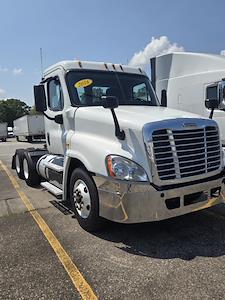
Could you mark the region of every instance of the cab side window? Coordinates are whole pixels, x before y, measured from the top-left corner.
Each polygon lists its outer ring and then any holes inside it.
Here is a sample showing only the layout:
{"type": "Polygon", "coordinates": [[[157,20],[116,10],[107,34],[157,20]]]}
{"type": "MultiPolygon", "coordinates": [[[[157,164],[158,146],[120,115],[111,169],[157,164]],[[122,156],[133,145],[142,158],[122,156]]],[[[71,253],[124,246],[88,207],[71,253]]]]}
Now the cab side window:
{"type": "Polygon", "coordinates": [[[61,111],[63,108],[64,103],[63,99],[63,95],[61,86],[60,82],[58,78],[53,78],[55,79],[50,80],[48,84],[48,103],[50,110],[55,111],[61,111]]]}
{"type": "Polygon", "coordinates": [[[140,83],[140,84],[133,86],[132,95],[132,97],[135,102],[135,100],[138,101],[136,100],[143,101],[149,101],[150,97],[147,92],[147,88],[145,83],[140,83]]]}

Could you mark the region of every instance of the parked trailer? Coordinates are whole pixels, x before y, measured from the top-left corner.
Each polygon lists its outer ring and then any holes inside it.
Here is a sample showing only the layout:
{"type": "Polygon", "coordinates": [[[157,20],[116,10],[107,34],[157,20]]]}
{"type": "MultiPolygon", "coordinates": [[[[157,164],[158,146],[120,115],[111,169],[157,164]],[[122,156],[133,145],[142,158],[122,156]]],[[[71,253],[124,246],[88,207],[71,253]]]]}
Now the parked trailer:
{"type": "Polygon", "coordinates": [[[7,129],[7,123],[0,123],[0,140],[4,142],[6,142],[7,138],[7,132],[8,134],[7,129]]]}
{"type": "Polygon", "coordinates": [[[18,141],[22,138],[26,138],[28,142],[32,142],[34,138],[35,139],[44,139],[45,137],[44,117],[43,115],[26,115],[17,119],[13,122],[14,124],[13,132],[16,137],[18,141]]]}
{"type": "Polygon", "coordinates": [[[210,110],[207,106],[210,99],[216,99],[220,97],[222,100],[219,106],[214,109],[213,118],[218,123],[222,142],[225,146],[225,115],[224,111],[225,107],[224,95],[225,77],[225,56],[200,53],[179,52],[169,54],[161,55],[151,59],[151,79],[157,95],[161,102],[162,105],[170,108],[196,113],[206,118],[210,116],[210,110]]]}
{"type": "Polygon", "coordinates": [[[160,107],[148,77],[142,69],[117,64],[75,61],[64,61],[52,66],[44,72],[44,76],[40,85],[34,87],[36,110],[45,113],[46,138],[47,149],[16,149],[12,164],[20,178],[24,179],[29,186],[36,186],[40,184],[56,196],[68,201],[80,225],[88,231],[95,231],[105,224],[104,219],[122,223],[135,223],[161,220],[200,210],[224,202],[224,156],[220,140],[218,127],[215,121],[194,114],[168,108],[160,107]]]}

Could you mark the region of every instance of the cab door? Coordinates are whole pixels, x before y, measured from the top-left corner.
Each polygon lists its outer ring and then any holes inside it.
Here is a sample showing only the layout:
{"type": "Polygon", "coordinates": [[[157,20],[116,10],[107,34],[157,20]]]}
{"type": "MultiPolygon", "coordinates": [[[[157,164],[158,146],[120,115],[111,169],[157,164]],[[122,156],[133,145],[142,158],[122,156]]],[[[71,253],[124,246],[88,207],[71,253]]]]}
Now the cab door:
{"type": "Polygon", "coordinates": [[[66,135],[64,123],[63,119],[64,101],[63,93],[62,88],[59,77],[55,76],[48,79],[46,84],[47,104],[48,108],[45,114],[46,115],[45,119],[46,139],[47,147],[50,153],[59,154],[64,154],[65,150],[66,139],[66,135]]]}

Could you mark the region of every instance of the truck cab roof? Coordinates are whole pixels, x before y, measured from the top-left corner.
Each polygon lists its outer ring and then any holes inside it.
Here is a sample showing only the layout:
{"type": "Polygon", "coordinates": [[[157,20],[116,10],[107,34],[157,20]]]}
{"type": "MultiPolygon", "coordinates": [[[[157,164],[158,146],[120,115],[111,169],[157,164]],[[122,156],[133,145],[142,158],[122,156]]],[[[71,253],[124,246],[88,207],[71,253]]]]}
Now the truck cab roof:
{"type": "Polygon", "coordinates": [[[123,73],[123,72],[127,73],[140,74],[146,75],[145,71],[144,71],[140,68],[135,68],[127,65],[108,63],[101,62],[85,61],[73,60],[67,61],[62,61],[55,64],[46,69],[44,73],[44,76],[46,76],[57,69],[64,69],[64,71],[74,70],[75,69],[80,70],[85,69],[89,70],[110,71],[119,72],[123,73]]]}

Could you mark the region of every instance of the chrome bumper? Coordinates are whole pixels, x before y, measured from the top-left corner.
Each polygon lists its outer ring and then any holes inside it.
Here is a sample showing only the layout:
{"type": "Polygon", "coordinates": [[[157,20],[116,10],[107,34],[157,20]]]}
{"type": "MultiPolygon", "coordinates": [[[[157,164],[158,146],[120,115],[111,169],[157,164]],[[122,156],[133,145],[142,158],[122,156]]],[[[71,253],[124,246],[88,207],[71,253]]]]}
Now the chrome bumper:
{"type": "Polygon", "coordinates": [[[207,208],[220,203],[224,203],[225,190],[225,186],[223,182],[224,177],[203,183],[193,184],[188,186],[175,188],[161,191],[158,191],[149,184],[120,182],[98,176],[94,176],[94,180],[98,189],[99,197],[99,215],[110,220],[121,223],[136,223],[153,221],[157,221],[185,214],[207,208]],[[211,190],[217,188],[221,188],[219,193],[213,190],[211,190]],[[197,197],[192,193],[198,193],[203,192],[197,197]],[[174,204],[179,202],[179,207],[173,205],[172,200],[174,204]],[[192,202],[195,197],[195,203],[192,202]]]}

